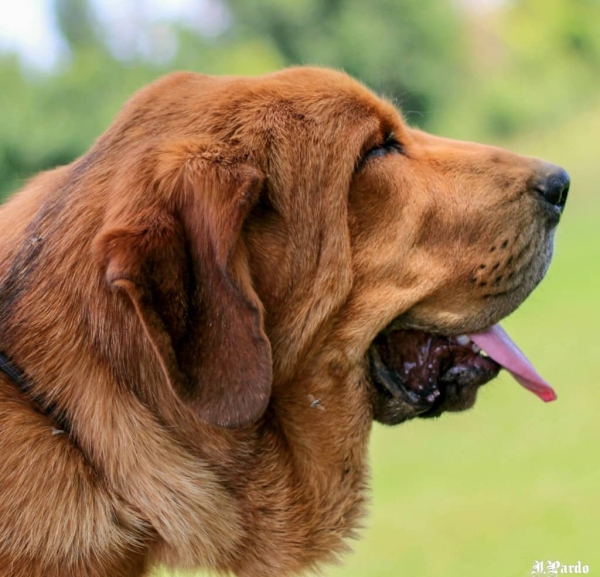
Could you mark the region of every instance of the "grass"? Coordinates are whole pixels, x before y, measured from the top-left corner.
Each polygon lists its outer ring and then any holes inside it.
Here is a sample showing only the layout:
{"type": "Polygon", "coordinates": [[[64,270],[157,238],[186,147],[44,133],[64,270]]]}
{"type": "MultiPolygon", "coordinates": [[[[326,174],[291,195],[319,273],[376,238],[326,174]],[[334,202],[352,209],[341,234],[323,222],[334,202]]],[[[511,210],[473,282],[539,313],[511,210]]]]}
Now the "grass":
{"type": "Polygon", "coordinates": [[[546,405],[504,375],[483,389],[474,411],[444,416],[436,422],[416,421],[393,429],[375,426],[371,442],[373,500],[367,529],[342,567],[325,569],[326,577],[509,577],[530,576],[534,560],[558,560],[568,565],[579,561],[590,566],[590,575],[600,574],[600,471],[599,462],[600,350],[597,331],[600,324],[600,165],[597,161],[600,107],[593,114],[586,113],[556,131],[530,136],[508,144],[512,149],[558,162],[570,171],[573,183],[567,209],[557,237],[555,260],[547,278],[524,305],[503,324],[558,392],[559,401],[546,405]]]}

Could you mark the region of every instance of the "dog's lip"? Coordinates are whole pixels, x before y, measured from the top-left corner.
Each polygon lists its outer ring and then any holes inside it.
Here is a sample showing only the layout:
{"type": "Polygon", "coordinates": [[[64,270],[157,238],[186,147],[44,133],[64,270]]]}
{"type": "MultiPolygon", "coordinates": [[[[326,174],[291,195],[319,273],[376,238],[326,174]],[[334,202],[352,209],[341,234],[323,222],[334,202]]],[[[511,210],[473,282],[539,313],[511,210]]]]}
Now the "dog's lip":
{"type": "Polygon", "coordinates": [[[450,392],[461,387],[478,387],[493,379],[501,369],[501,365],[483,353],[480,348],[467,337],[449,337],[418,330],[392,329],[388,328],[380,333],[374,340],[368,351],[371,381],[381,394],[409,404],[415,414],[424,415],[435,411],[435,407],[442,404],[450,392]]]}
{"type": "Polygon", "coordinates": [[[394,396],[425,410],[441,396],[441,385],[452,383],[459,386],[480,386],[495,377],[501,368],[505,368],[522,386],[546,402],[555,400],[557,396],[550,384],[539,374],[533,365],[499,324],[473,334],[449,337],[420,330],[395,328],[392,322],[374,339],[369,350],[369,356],[372,382],[394,396]]]}

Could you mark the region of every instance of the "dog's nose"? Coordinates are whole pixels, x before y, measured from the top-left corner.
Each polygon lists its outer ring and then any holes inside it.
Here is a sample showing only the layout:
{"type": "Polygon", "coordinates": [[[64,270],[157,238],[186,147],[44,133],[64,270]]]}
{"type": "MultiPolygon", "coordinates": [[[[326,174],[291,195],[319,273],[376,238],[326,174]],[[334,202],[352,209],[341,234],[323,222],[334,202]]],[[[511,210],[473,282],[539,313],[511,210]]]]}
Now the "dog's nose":
{"type": "Polygon", "coordinates": [[[552,166],[550,170],[538,181],[535,187],[535,191],[540,194],[543,199],[550,204],[562,210],[565,205],[570,185],[570,178],[567,172],[563,168],[552,166]]]}

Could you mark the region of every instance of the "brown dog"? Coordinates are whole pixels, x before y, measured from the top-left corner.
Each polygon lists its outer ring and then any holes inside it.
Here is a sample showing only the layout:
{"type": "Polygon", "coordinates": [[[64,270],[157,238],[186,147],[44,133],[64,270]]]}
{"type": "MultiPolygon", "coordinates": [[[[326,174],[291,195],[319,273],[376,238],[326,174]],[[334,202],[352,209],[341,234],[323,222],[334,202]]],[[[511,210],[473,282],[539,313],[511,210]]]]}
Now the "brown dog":
{"type": "Polygon", "coordinates": [[[440,139],[405,126],[397,110],[342,73],[300,67],[256,79],[175,73],[136,94],[89,153],[70,165],[37,176],[0,210],[0,349],[3,353],[0,387],[0,575],[15,577],[125,577],[145,575],[155,563],[229,571],[241,576],[284,576],[336,558],[362,517],[367,478],[366,445],[373,417],[389,424],[471,406],[479,386],[496,375],[500,366],[457,335],[484,331],[516,308],[543,277],[551,256],[552,238],[568,188],[567,174],[550,165],[494,148],[440,139]]]}

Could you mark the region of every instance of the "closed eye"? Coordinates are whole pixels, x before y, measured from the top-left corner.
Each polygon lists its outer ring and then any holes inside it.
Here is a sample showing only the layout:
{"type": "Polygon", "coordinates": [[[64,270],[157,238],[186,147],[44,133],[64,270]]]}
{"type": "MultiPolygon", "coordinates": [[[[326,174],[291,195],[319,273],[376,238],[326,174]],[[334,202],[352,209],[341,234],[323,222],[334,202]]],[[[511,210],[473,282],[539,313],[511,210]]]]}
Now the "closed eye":
{"type": "Polygon", "coordinates": [[[392,153],[397,153],[404,154],[405,152],[403,147],[396,138],[393,133],[389,133],[384,140],[371,148],[361,155],[356,164],[356,171],[359,171],[370,160],[375,158],[384,157],[392,153]]]}

